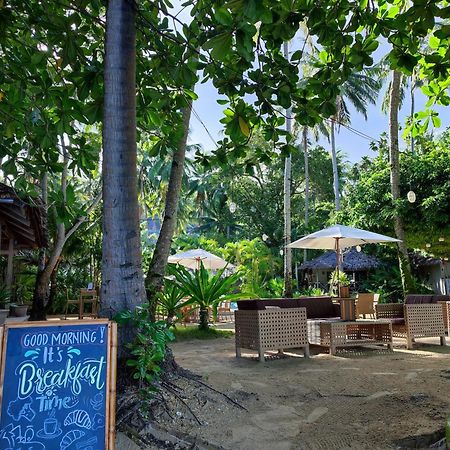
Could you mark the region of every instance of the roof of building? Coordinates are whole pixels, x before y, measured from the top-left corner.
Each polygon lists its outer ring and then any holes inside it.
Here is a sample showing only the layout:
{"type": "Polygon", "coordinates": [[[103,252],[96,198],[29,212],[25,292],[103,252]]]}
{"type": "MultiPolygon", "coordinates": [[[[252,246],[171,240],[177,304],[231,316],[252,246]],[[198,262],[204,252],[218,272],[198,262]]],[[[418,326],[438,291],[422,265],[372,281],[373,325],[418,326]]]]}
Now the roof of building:
{"type": "MultiPolygon", "coordinates": [[[[373,270],[379,267],[381,263],[375,256],[369,255],[363,252],[358,252],[356,249],[352,248],[344,253],[343,258],[343,271],[352,271],[352,272],[373,270]]],[[[307,269],[318,270],[334,270],[336,266],[336,253],[333,251],[327,251],[318,257],[312,260],[304,262],[300,267],[301,270],[307,269]]]]}
{"type": "Polygon", "coordinates": [[[0,183],[0,219],[7,232],[11,234],[14,239],[14,247],[17,249],[24,249],[41,248],[47,246],[47,235],[45,223],[45,216],[43,212],[43,206],[40,199],[19,197],[16,191],[11,187],[3,183],[0,183]]]}

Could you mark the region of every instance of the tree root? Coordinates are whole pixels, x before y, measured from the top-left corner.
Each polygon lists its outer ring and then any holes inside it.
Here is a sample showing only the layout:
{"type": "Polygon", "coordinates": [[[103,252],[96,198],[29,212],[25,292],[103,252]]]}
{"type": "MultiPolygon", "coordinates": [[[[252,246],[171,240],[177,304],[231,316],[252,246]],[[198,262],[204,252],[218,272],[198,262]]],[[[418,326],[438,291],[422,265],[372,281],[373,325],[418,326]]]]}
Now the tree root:
{"type": "Polygon", "coordinates": [[[205,387],[223,396],[224,397],[231,403],[239,408],[243,410],[247,411],[249,410],[242,405],[234,400],[226,394],[201,381],[200,380],[195,378],[191,378],[192,380],[205,387]]]}

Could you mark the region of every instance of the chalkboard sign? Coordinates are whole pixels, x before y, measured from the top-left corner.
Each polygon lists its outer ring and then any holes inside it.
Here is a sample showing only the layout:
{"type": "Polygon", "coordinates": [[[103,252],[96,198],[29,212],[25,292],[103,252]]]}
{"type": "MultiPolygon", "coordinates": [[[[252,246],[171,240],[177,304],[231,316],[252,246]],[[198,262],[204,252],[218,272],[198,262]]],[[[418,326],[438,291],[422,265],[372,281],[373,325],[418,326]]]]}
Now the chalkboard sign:
{"type": "Polygon", "coordinates": [[[3,346],[1,367],[0,450],[88,450],[113,449],[115,373],[115,356],[116,326],[106,320],[80,321],[33,322],[6,325],[3,334],[3,346]]]}

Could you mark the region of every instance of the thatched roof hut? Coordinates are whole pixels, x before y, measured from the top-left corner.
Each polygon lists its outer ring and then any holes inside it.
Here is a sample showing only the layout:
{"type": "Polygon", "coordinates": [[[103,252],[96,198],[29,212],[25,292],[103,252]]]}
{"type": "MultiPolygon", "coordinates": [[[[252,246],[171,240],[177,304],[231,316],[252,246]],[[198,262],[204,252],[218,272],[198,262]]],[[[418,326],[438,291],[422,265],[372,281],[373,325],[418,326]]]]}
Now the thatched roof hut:
{"type": "Polygon", "coordinates": [[[30,199],[20,199],[14,189],[0,182],[0,255],[7,257],[7,271],[5,279],[5,284],[10,288],[13,278],[13,257],[18,251],[46,247],[47,245],[47,234],[46,230],[42,204],[39,199],[34,200],[30,199]]]}
{"type": "MultiPolygon", "coordinates": [[[[356,249],[352,248],[344,253],[343,258],[343,270],[349,272],[369,271],[378,268],[381,264],[380,260],[374,256],[361,252],[356,251],[356,249]]],[[[327,271],[336,269],[336,253],[333,251],[329,251],[312,260],[304,262],[299,268],[301,270],[307,270],[305,269],[327,271]]]]}
{"type": "Polygon", "coordinates": [[[415,267],[427,267],[439,265],[441,264],[441,259],[426,255],[416,252],[410,252],[409,255],[410,261],[412,266],[415,267]]]}

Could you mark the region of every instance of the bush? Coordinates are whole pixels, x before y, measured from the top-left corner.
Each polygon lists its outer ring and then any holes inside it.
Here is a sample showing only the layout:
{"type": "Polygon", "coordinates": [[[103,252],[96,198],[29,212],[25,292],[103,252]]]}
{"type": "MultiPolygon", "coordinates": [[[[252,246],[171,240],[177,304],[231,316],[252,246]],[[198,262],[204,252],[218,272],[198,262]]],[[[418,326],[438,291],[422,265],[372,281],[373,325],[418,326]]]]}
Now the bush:
{"type": "Polygon", "coordinates": [[[149,304],[145,304],[141,307],[136,308],[133,312],[128,310],[118,314],[115,318],[119,325],[135,327],[136,333],[135,341],[126,345],[133,357],[127,360],[127,365],[134,369],[133,377],[141,382],[147,382],[150,389],[154,389],[154,383],[159,380],[161,369],[160,364],[165,360],[167,344],[175,339],[173,333],[169,330],[165,321],[149,322],[149,304]]]}

